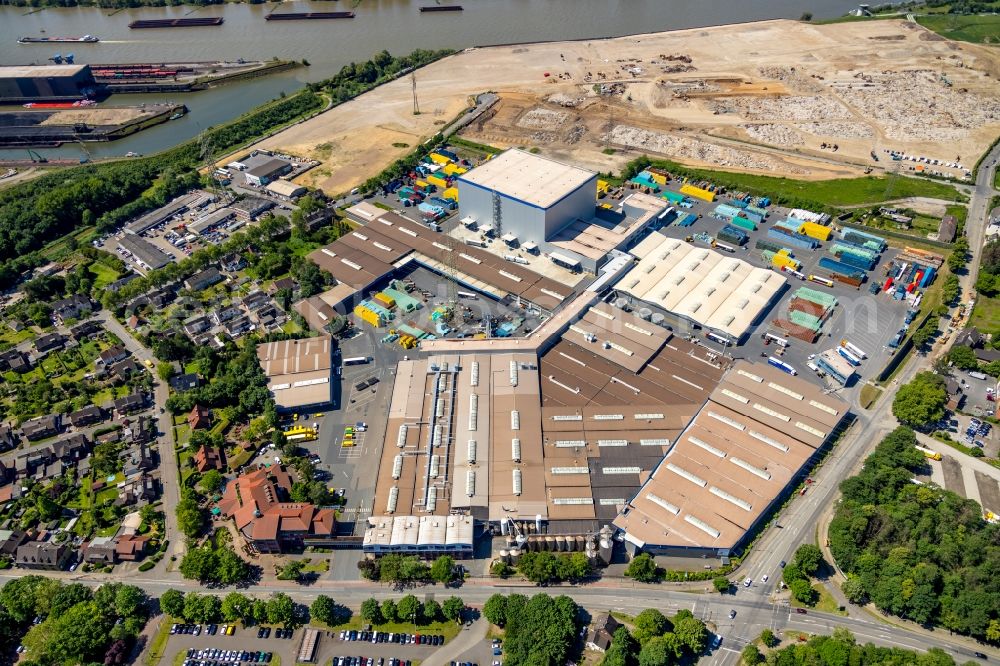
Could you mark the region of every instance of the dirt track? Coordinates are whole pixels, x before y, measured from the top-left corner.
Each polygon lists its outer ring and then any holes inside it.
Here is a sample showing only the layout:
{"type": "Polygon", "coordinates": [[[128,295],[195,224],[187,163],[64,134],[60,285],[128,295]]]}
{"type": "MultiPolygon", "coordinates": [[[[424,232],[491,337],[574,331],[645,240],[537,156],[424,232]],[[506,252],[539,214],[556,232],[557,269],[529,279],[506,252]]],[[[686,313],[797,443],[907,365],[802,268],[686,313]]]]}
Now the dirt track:
{"type": "MultiPolygon", "coordinates": [[[[346,191],[420,143],[465,109],[470,95],[489,90],[502,94],[495,115],[463,131],[468,138],[503,146],[536,146],[542,153],[601,170],[614,169],[638,152],[659,153],[690,164],[811,179],[860,174],[864,167],[910,169],[912,162],[889,162],[885,148],[971,166],[1000,130],[1000,53],[986,47],[946,41],[916,25],[900,21],[877,21],[816,26],[792,21],[771,21],[615,39],[471,49],[417,72],[420,115],[413,115],[409,78],[393,82],[259,144],[324,161],[300,180],[333,193],[346,191]],[[874,149],[881,159],[876,164],[868,154],[874,149]]],[[[934,166],[956,176],[960,170],[934,166]]]]}

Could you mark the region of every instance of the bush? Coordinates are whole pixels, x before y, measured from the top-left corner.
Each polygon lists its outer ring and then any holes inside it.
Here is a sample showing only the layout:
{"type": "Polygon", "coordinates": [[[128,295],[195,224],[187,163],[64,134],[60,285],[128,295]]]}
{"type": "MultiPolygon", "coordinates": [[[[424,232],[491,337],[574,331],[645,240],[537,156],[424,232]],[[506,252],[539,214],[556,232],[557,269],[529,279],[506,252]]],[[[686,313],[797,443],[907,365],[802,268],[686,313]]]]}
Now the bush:
{"type": "Polygon", "coordinates": [[[145,572],[151,570],[157,564],[153,561],[147,560],[139,565],[138,570],[141,572],[145,572]]]}

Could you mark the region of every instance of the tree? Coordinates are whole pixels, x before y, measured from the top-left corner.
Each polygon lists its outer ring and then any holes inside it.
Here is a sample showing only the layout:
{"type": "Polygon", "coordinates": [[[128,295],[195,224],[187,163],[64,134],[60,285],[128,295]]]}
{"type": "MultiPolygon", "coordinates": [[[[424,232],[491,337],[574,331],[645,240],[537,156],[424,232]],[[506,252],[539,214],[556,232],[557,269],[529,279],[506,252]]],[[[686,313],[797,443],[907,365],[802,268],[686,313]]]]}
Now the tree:
{"type": "Polygon", "coordinates": [[[639,646],[626,627],[620,626],[614,633],[611,645],[606,652],[601,664],[603,666],[634,666],[637,660],[639,646]]]}
{"type": "Polygon", "coordinates": [[[800,17],[800,21],[807,22],[811,21],[814,15],[810,12],[803,12],[800,17]]]}
{"type": "Polygon", "coordinates": [[[282,580],[299,580],[303,570],[306,565],[304,561],[300,560],[292,560],[280,568],[277,579],[282,580]]]}
{"type": "Polygon", "coordinates": [[[332,599],[325,595],[319,595],[313,602],[310,607],[310,616],[313,621],[321,622],[328,625],[332,625],[336,624],[337,610],[336,605],[332,599]]]}
{"type": "Polygon", "coordinates": [[[794,561],[805,575],[810,576],[814,575],[818,570],[823,561],[822,552],[818,546],[806,543],[799,546],[794,555],[794,561]]]}
{"type": "Polygon", "coordinates": [[[647,553],[641,553],[631,561],[625,571],[625,575],[639,582],[648,583],[656,582],[660,577],[660,572],[652,556],[647,553]]]}
{"type": "Polygon", "coordinates": [[[267,602],[267,618],[269,623],[274,624],[280,624],[287,627],[293,624],[295,620],[295,605],[292,599],[286,594],[278,592],[274,594],[267,602]]]}
{"type": "Polygon", "coordinates": [[[860,604],[864,603],[867,597],[864,585],[856,576],[850,576],[840,585],[844,594],[851,603],[860,604]]]}
{"type": "Polygon", "coordinates": [[[381,617],[384,623],[396,622],[399,616],[398,612],[397,605],[392,599],[387,599],[382,602],[380,609],[381,617]]]}
{"type": "Polygon", "coordinates": [[[148,598],[146,594],[141,588],[131,585],[122,585],[117,588],[114,600],[114,611],[117,616],[122,618],[135,617],[146,617],[146,605],[148,598]]]}
{"type": "Polygon", "coordinates": [[[704,650],[707,643],[708,633],[704,623],[700,620],[692,616],[686,616],[675,620],[673,633],[684,647],[693,655],[698,655],[704,650]]]}
{"type": "Polygon", "coordinates": [[[897,392],[893,402],[892,409],[893,413],[900,422],[915,427],[924,427],[939,420],[944,416],[947,397],[944,380],[939,376],[927,371],[916,374],[912,381],[900,387],[897,392]]]}
{"type": "Polygon", "coordinates": [[[157,374],[160,380],[164,381],[168,381],[175,375],[175,369],[172,363],[162,361],[157,364],[157,374]]]}
{"type": "Polygon", "coordinates": [[[413,622],[420,615],[421,607],[420,601],[413,594],[408,594],[400,599],[397,605],[397,614],[400,621],[408,621],[413,622]]]}
{"type": "Polygon", "coordinates": [[[763,663],[764,659],[758,648],[753,644],[747,644],[741,653],[741,663],[747,666],[755,666],[758,664],[763,663]]]}
{"type": "Polygon", "coordinates": [[[205,517],[203,512],[196,501],[192,498],[188,497],[180,500],[176,506],[176,514],[179,529],[188,537],[191,538],[198,536],[204,528],[205,524],[205,517]]]}
{"type": "Polygon", "coordinates": [[[183,618],[190,622],[200,621],[202,611],[201,596],[195,592],[192,591],[185,594],[184,599],[183,618]]]}
{"type": "Polygon", "coordinates": [[[930,318],[913,333],[912,338],[913,344],[919,350],[927,349],[926,348],[938,332],[937,318],[930,318]]]}
{"type": "Polygon", "coordinates": [[[764,629],[761,634],[760,639],[762,644],[766,647],[771,648],[778,644],[778,640],[776,636],[771,629],[764,629]]]}
{"type": "Polygon", "coordinates": [[[802,603],[813,606],[818,598],[818,593],[810,584],[808,580],[802,578],[793,580],[788,584],[792,594],[793,598],[802,603]]]}
{"type": "Polygon", "coordinates": [[[179,568],[182,574],[185,578],[197,580],[204,582],[214,580],[216,576],[217,559],[214,551],[207,547],[190,548],[185,554],[182,560],[179,568]]]}
{"type": "Polygon", "coordinates": [[[483,614],[490,623],[503,628],[507,622],[506,609],[507,611],[507,597],[501,594],[493,594],[488,598],[483,607],[483,614]]]}
{"type": "MultiPolygon", "coordinates": [[[[674,663],[676,656],[672,644],[668,643],[667,639],[662,636],[652,638],[644,644],[639,652],[638,661],[638,666],[669,666],[674,663]]],[[[673,638],[673,633],[669,635],[673,638]]]]}
{"type": "Polygon", "coordinates": [[[253,604],[251,599],[244,595],[238,592],[230,592],[223,598],[221,606],[221,613],[225,621],[230,622],[234,622],[240,620],[246,624],[248,620],[252,620],[252,612],[253,604]]]}
{"type": "Polygon", "coordinates": [[[728,592],[731,586],[731,583],[727,577],[723,576],[718,576],[713,579],[713,585],[716,590],[720,593],[724,593],[728,592]]]}
{"type": "Polygon", "coordinates": [[[373,598],[368,598],[360,605],[360,616],[366,623],[375,624],[381,624],[382,618],[378,601],[373,598]]]}
{"type": "Polygon", "coordinates": [[[979,364],[978,360],[973,350],[969,347],[962,345],[955,345],[950,350],[948,354],[948,360],[956,367],[963,370],[975,370],[979,364]]]}
{"type": "Polygon", "coordinates": [[[543,594],[537,594],[529,599],[513,594],[507,599],[508,611],[505,642],[506,662],[514,664],[531,664],[535,666],[564,666],[569,650],[577,635],[577,620],[578,608],[572,600],[565,596],[553,597],[543,594]]]}
{"type": "Polygon", "coordinates": [[[505,561],[499,559],[492,563],[490,570],[490,574],[495,577],[505,578],[511,575],[515,570],[505,561]]]}
{"type": "Polygon", "coordinates": [[[672,625],[659,609],[650,608],[642,611],[635,617],[634,624],[634,638],[644,645],[649,639],[657,636],[661,636],[672,629],[672,625]]]}
{"type": "Polygon", "coordinates": [[[430,568],[429,576],[438,583],[446,584],[452,581],[455,576],[455,563],[453,557],[446,555],[442,555],[435,559],[430,568]]]}
{"type": "Polygon", "coordinates": [[[236,584],[248,580],[251,574],[250,566],[228,545],[222,545],[215,553],[215,580],[224,585],[236,584]]]}
{"type": "Polygon", "coordinates": [[[441,615],[442,611],[441,605],[436,601],[432,599],[429,599],[424,602],[421,615],[422,615],[422,621],[429,624],[438,620],[441,615]]]}
{"type": "Polygon", "coordinates": [[[217,469],[210,469],[203,473],[199,482],[202,488],[208,493],[214,493],[220,489],[224,481],[224,477],[217,469]]]}
{"type": "Polygon", "coordinates": [[[957,299],[961,292],[960,285],[957,276],[950,274],[945,279],[942,288],[942,301],[945,306],[951,306],[957,299]]]}
{"type": "Polygon", "coordinates": [[[52,596],[49,603],[49,615],[56,617],[60,616],[72,607],[80,603],[86,602],[92,600],[92,594],[90,589],[79,583],[74,583],[61,586],[52,596]]]}
{"type": "Polygon", "coordinates": [[[169,589],[162,594],[160,598],[160,608],[166,615],[179,618],[183,617],[184,601],[184,595],[178,589],[169,589]]]}
{"type": "Polygon", "coordinates": [[[461,622],[461,617],[465,607],[464,601],[460,598],[456,596],[451,596],[442,603],[442,613],[447,620],[461,622]]]}

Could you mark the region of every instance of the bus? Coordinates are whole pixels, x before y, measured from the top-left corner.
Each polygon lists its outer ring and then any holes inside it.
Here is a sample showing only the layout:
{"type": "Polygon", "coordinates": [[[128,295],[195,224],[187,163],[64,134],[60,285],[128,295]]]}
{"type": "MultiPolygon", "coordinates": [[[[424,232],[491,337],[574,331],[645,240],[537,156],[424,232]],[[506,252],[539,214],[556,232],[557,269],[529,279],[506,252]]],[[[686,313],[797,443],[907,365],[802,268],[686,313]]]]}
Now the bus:
{"type": "Polygon", "coordinates": [[[927,448],[917,445],[915,448],[921,452],[925,457],[929,459],[938,461],[942,460],[942,454],[931,449],[927,448]]]}
{"type": "Polygon", "coordinates": [[[374,359],[369,356],[360,356],[358,357],[353,357],[347,358],[343,360],[343,365],[347,366],[365,364],[369,363],[374,359]]]}
{"type": "Polygon", "coordinates": [[[808,278],[809,281],[831,288],[835,285],[832,280],[820,276],[814,275],[809,275],[808,278]]]}
{"type": "Polygon", "coordinates": [[[764,336],[765,340],[769,340],[779,345],[779,346],[787,348],[789,344],[788,340],[770,332],[766,332],[764,336]]]}

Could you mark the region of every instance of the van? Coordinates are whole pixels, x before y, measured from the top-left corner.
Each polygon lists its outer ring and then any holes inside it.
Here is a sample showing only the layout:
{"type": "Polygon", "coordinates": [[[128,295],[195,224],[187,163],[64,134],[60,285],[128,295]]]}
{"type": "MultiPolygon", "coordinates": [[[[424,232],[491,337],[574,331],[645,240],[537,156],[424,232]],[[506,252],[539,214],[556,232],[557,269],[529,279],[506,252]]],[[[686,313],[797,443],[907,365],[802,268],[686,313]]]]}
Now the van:
{"type": "Polygon", "coordinates": [[[818,366],[814,363],[812,361],[808,361],[810,362],[807,362],[807,367],[814,372],[818,373],[820,370],[818,366]]]}
{"type": "Polygon", "coordinates": [[[354,188],[350,191],[350,195],[355,195],[359,194],[360,190],[360,188],[356,188],[358,187],[354,188]]]}

